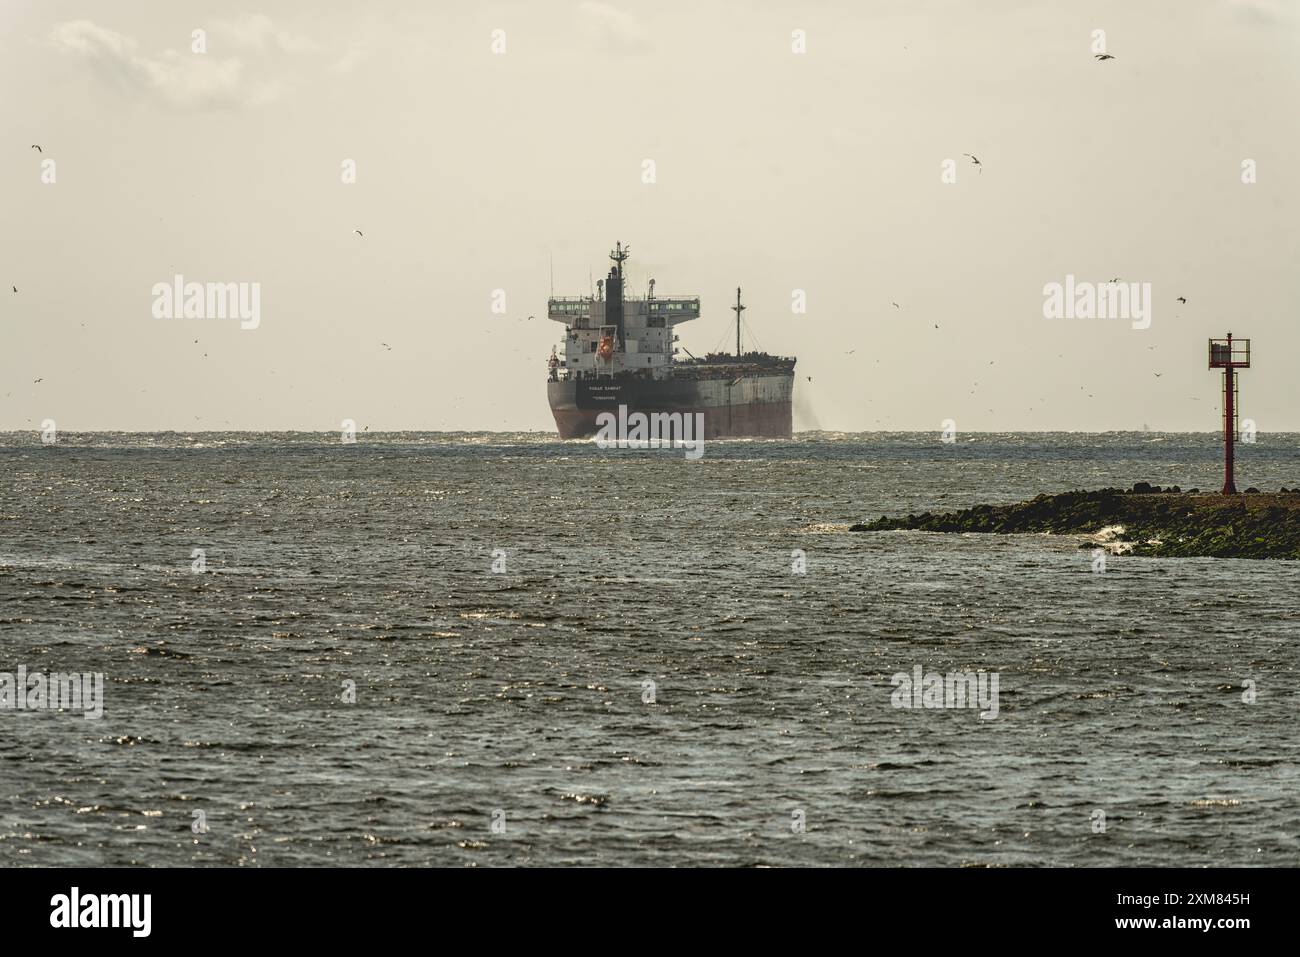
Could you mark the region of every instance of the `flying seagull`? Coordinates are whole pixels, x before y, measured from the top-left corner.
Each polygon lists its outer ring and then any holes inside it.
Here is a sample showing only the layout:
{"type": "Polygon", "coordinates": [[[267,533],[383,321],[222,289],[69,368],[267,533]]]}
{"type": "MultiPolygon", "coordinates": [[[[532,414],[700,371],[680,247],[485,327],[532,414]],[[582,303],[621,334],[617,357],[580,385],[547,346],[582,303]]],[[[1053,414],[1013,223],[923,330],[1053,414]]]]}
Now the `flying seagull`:
{"type": "Polygon", "coordinates": [[[358,229],[354,229],[354,232],[358,235],[363,237],[365,235],[358,229]]]}
{"type": "Polygon", "coordinates": [[[1120,277],[1116,277],[1109,280],[1108,279],[1108,284],[1111,284],[1116,283],[1121,281],[1120,277]]]}
{"type": "Polygon", "coordinates": [[[43,381],[43,376],[42,378],[38,378],[34,380],[34,385],[43,381]]]}
{"type": "Polygon", "coordinates": [[[978,167],[981,167],[979,171],[982,173],[982,166],[981,162],[977,157],[972,154],[966,153],[961,154],[967,156],[972,159],[972,164],[978,167]]]}
{"type": "Polygon", "coordinates": [[[40,145],[36,144],[32,144],[30,148],[33,148],[38,150],[38,152],[42,152],[43,154],[43,151],[40,145]]]}
{"type": "Polygon", "coordinates": [[[891,300],[891,304],[895,307],[893,308],[899,309],[901,308],[897,302],[892,302],[891,300]]]}
{"type": "Polygon", "coordinates": [[[391,351],[391,346],[385,342],[381,342],[381,345],[385,347],[387,350],[391,351]]]}
{"type": "Polygon", "coordinates": [[[17,289],[16,286],[13,286],[12,288],[14,293],[17,293],[17,289]]]}
{"type": "Polygon", "coordinates": [[[1094,58],[1098,61],[1103,61],[1116,58],[1112,55],[1108,54],[1097,54],[1094,58]]]}
{"type": "Polygon", "coordinates": [[[1186,299],[1185,297],[1179,296],[1176,301],[1185,304],[1187,300],[1186,299]]]}

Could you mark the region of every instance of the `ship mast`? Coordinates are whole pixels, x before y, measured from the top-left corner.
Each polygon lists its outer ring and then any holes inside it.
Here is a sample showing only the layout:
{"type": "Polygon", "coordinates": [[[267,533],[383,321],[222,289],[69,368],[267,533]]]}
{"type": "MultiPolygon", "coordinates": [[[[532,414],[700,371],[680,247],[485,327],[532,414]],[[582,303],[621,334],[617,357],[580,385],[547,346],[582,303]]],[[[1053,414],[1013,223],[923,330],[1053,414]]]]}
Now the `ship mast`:
{"type": "Polygon", "coordinates": [[[622,263],[630,257],[630,247],[624,248],[620,242],[616,242],[616,249],[609,254],[609,258],[617,264],[618,276],[621,280],[623,277],[622,263]]]}
{"type": "Polygon", "coordinates": [[[730,307],[736,314],[736,354],[738,361],[741,356],[741,314],[746,308],[741,301],[741,288],[737,287],[737,293],[736,306],[730,307]]]}
{"type": "Polygon", "coordinates": [[[620,241],[610,255],[610,259],[616,264],[611,269],[606,281],[606,309],[605,313],[607,322],[615,327],[615,334],[618,351],[625,351],[624,312],[624,281],[623,264],[630,256],[630,247],[623,247],[620,241]]]}

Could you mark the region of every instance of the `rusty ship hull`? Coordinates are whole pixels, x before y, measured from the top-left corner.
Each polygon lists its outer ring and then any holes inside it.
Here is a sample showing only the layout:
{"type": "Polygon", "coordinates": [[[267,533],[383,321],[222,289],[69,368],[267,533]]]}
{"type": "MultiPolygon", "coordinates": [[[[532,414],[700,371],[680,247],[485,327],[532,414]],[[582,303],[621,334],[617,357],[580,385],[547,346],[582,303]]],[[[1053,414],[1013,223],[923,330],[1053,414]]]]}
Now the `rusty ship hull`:
{"type": "Polygon", "coordinates": [[[703,414],[704,438],[762,437],[791,438],[793,373],[781,371],[768,374],[651,380],[606,378],[547,382],[548,398],[559,435],[564,439],[593,437],[598,431],[598,416],[605,411],[617,415],[621,405],[629,413],[703,414]]]}

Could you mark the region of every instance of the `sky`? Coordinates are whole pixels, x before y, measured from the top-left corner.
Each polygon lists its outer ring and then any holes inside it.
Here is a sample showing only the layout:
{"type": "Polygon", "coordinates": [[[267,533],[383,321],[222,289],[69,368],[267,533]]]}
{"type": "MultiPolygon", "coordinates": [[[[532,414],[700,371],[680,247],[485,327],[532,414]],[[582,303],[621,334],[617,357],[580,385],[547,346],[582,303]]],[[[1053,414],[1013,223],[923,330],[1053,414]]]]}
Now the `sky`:
{"type": "Polygon", "coordinates": [[[744,287],[748,342],[797,359],[795,429],[839,430],[1013,431],[1216,430],[1220,374],[1206,369],[1208,336],[1251,337],[1253,366],[1241,375],[1241,413],[1265,433],[1300,430],[1300,329],[1296,278],[1300,163],[1300,4],[1283,0],[719,2],[273,2],[2,0],[0,21],[0,430],[169,430],[338,430],[344,418],[373,430],[554,430],[545,395],[546,360],[563,327],[544,318],[548,293],[587,294],[617,240],[629,245],[632,292],[700,296],[702,317],[681,327],[681,345],[698,355],[729,342],[735,287],[744,287]],[[1115,318],[1045,318],[1045,285],[1075,281],[1150,283],[1150,327],[1115,318]],[[257,284],[259,320],[158,318],[156,286],[185,281],[257,284]]]}

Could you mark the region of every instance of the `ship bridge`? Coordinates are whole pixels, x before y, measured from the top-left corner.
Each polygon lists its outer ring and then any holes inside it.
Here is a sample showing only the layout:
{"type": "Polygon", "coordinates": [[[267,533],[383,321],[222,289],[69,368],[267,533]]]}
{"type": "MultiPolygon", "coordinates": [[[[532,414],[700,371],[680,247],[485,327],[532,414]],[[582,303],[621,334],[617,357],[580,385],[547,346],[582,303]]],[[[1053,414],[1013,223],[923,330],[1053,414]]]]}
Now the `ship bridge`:
{"type": "Polygon", "coordinates": [[[672,330],[679,323],[698,318],[700,314],[700,297],[659,296],[654,293],[655,280],[650,280],[648,294],[642,298],[626,297],[622,264],[629,254],[620,243],[610,255],[615,264],[607,278],[598,283],[598,295],[581,297],[551,297],[548,301],[548,318],[566,325],[563,357],[557,356],[553,369],[554,377],[567,379],[631,374],[658,379],[670,375],[677,338],[672,330]]]}
{"type": "MultiPolygon", "coordinates": [[[[647,328],[661,328],[700,317],[700,301],[698,297],[647,297],[624,300],[624,320],[628,321],[640,317],[647,328]]],[[[578,328],[604,325],[605,303],[603,299],[594,297],[553,297],[548,300],[548,318],[578,328]]]]}

